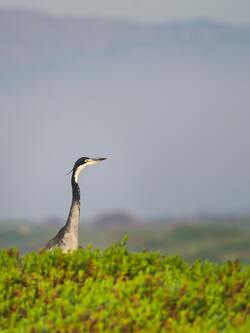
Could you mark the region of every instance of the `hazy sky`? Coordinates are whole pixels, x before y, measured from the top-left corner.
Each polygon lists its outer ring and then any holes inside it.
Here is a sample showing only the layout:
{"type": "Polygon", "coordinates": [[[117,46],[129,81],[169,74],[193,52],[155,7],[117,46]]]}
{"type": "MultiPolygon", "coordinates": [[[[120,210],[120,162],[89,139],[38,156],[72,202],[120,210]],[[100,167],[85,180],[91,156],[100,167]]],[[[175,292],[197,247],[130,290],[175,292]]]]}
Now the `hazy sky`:
{"type": "Polygon", "coordinates": [[[108,157],[107,161],[101,165],[90,168],[81,176],[82,214],[83,219],[114,209],[131,212],[140,217],[188,216],[201,212],[216,213],[250,213],[250,130],[250,100],[249,96],[250,76],[250,29],[237,29],[206,24],[174,25],[166,28],[108,23],[101,23],[97,20],[86,21],[49,19],[46,15],[29,15],[5,12],[1,13],[0,26],[0,184],[0,220],[6,218],[27,218],[35,220],[50,216],[67,217],[71,199],[70,177],[64,176],[79,156],[108,157]]]}
{"type": "Polygon", "coordinates": [[[224,21],[236,24],[250,24],[250,0],[191,0],[125,0],[105,0],[107,1],[95,0],[88,1],[80,0],[42,0],[0,0],[0,7],[15,7],[23,8],[25,7],[42,10],[52,13],[67,15],[96,16],[100,16],[122,18],[135,20],[152,21],[164,21],[183,20],[197,18],[206,18],[215,20],[224,21]]]}

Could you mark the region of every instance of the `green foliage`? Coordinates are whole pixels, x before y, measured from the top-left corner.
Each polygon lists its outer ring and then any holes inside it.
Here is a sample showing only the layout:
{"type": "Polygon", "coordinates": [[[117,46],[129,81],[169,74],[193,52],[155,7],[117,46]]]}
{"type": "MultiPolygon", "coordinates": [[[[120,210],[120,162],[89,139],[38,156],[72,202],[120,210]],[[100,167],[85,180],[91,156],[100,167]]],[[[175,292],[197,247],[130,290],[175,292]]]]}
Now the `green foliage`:
{"type": "Polygon", "coordinates": [[[125,238],[120,243],[111,246],[102,252],[89,246],[69,254],[63,254],[60,250],[38,254],[33,252],[21,257],[18,251],[14,249],[0,251],[0,332],[5,333],[25,333],[104,332],[175,332],[179,333],[200,332],[250,332],[250,266],[244,266],[238,261],[216,264],[198,261],[191,264],[177,256],[171,257],[155,252],[128,252],[125,238]]]}
{"type": "MultiPolygon", "coordinates": [[[[180,223],[166,220],[160,221],[154,220],[148,223],[116,225],[115,227],[101,226],[97,227],[93,224],[81,223],[82,227],[79,231],[79,243],[85,246],[90,242],[95,247],[103,250],[112,243],[119,241],[124,233],[128,233],[128,249],[132,251],[142,251],[144,248],[152,251],[159,251],[173,255],[177,253],[187,260],[192,262],[198,258],[204,260],[208,260],[220,263],[237,258],[243,263],[250,264],[250,218],[235,218],[222,220],[215,218],[206,220],[205,218],[192,221],[180,223]]],[[[16,221],[8,222],[0,221],[0,249],[11,247],[18,247],[22,254],[32,251],[44,246],[51,237],[58,232],[58,225],[40,225],[23,221],[16,221]]]]}

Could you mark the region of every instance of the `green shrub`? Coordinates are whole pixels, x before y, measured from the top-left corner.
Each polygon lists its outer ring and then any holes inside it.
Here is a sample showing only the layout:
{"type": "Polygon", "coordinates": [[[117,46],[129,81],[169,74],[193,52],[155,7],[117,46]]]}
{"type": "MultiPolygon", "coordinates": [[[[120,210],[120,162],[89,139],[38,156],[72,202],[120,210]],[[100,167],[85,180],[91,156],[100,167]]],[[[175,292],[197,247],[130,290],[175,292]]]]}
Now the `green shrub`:
{"type": "Polygon", "coordinates": [[[250,266],[242,266],[239,261],[225,263],[220,265],[207,262],[197,261],[192,265],[178,257],[168,257],[155,252],[145,252],[131,253],[127,251],[125,239],[119,243],[111,246],[103,252],[89,247],[64,255],[60,250],[41,254],[32,252],[21,257],[17,249],[0,250],[0,331],[4,333],[69,332],[175,332],[179,333],[200,332],[250,332],[250,266]]]}

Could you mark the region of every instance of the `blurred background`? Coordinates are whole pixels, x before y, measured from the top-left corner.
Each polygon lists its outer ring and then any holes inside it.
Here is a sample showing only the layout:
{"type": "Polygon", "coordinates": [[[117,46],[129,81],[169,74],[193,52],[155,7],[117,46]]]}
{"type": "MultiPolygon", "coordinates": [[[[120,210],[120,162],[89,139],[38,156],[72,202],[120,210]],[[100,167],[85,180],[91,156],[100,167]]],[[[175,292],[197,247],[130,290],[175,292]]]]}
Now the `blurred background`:
{"type": "Polygon", "coordinates": [[[239,258],[244,262],[250,262],[250,2],[246,0],[232,1],[227,0],[191,1],[148,0],[66,1],[0,0],[0,247],[19,246],[23,252],[36,249],[44,245],[65,222],[71,202],[70,176],[64,176],[79,156],[109,157],[104,163],[86,170],[80,180],[82,198],[81,244],[85,246],[89,243],[102,248],[119,239],[125,233],[129,234],[128,247],[133,250],[151,249],[182,255],[191,260],[202,258],[218,261],[239,258]]]}

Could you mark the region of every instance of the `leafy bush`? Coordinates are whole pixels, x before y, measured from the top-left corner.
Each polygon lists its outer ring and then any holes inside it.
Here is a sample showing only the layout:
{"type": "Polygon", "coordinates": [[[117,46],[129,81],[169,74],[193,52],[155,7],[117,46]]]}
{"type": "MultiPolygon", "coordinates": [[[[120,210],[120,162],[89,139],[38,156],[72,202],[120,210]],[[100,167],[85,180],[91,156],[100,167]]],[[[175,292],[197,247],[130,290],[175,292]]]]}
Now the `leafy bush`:
{"type": "Polygon", "coordinates": [[[200,332],[250,332],[250,266],[242,266],[239,261],[230,262],[219,265],[200,261],[190,264],[179,257],[168,257],[155,252],[147,252],[129,253],[126,248],[126,240],[111,246],[103,252],[89,247],[64,255],[60,250],[41,254],[32,252],[21,257],[17,249],[1,250],[0,255],[0,332],[22,333],[51,332],[55,333],[66,332],[175,332],[179,333],[200,332]]]}

